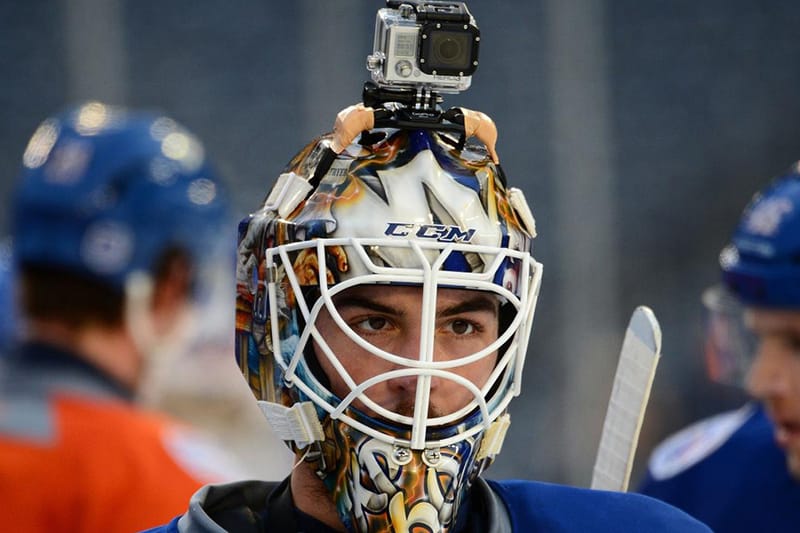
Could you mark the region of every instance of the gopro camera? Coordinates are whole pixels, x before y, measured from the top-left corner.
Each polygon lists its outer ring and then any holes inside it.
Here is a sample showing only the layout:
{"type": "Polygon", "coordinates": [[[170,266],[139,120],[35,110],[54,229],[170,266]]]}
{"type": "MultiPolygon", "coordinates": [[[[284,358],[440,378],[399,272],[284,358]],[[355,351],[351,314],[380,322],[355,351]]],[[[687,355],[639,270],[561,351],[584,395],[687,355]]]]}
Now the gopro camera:
{"type": "Polygon", "coordinates": [[[456,93],[466,90],[471,85],[471,76],[477,68],[480,33],[473,17],[464,2],[409,0],[386,0],[387,7],[379,10],[376,16],[374,51],[367,58],[367,67],[375,83],[381,88],[415,89],[422,88],[443,93],[456,93]]]}

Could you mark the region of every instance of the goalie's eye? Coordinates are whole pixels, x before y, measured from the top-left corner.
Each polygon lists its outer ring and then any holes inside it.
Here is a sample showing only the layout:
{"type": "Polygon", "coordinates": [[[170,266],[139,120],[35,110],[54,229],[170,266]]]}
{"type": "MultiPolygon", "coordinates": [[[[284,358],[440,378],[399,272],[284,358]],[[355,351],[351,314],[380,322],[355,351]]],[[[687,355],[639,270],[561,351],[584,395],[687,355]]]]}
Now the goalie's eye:
{"type": "Polygon", "coordinates": [[[468,335],[477,331],[480,331],[480,326],[470,321],[462,319],[458,319],[452,321],[447,324],[447,329],[452,333],[458,335],[468,335]]]}
{"type": "Polygon", "coordinates": [[[371,316],[359,321],[354,324],[354,329],[368,333],[373,332],[377,332],[386,329],[390,323],[385,317],[379,316],[371,316]]]}

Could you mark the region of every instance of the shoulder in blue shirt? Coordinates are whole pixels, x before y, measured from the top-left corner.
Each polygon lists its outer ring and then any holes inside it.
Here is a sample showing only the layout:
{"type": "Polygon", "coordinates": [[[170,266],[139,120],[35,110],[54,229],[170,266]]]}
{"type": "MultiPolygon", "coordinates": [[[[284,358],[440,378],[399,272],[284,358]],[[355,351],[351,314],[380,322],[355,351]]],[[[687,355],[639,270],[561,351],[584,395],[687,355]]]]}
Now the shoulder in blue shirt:
{"type": "Polygon", "coordinates": [[[738,410],[718,415],[694,424],[666,439],[654,452],[649,462],[647,475],[638,488],[639,492],[660,499],[677,507],[706,523],[717,533],[740,533],[756,531],[784,532],[797,531],[800,523],[800,484],[790,476],[783,451],[774,442],[773,429],[762,408],[755,404],[749,404],[738,410]]]}

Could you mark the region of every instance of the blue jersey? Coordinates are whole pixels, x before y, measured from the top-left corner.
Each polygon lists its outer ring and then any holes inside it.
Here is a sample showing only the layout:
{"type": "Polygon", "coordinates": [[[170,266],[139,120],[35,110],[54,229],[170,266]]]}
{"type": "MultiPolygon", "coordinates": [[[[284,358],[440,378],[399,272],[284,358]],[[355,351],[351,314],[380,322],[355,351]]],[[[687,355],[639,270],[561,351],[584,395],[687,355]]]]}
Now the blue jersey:
{"type": "Polygon", "coordinates": [[[655,450],[649,462],[647,475],[638,490],[642,493],[662,500],[682,509],[707,524],[717,533],[765,531],[772,533],[800,531],[800,484],[790,476],[783,451],[774,442],[773,427],[760,406],[749,404],[738,410],[721,414],[694,424],[669,438],[655,450]]]}
{"type": "MultiPolygon", "coordinates": [[[[529,481],[488,481],[478,478],[471,489],[467,517],[457,533],[569,532],[592,533],[630,532],[645,533],[710,533],[708,528],[679,510],[656,500],[635,494],[600,491],[529,481]]],[[[244,533],[271,532],[289,533],[298,531],[326,533],[336,531],[293,508],[288,480],[276,487],[275,483],[252,481],[204,487],[192,499],[187,513],[164,526],[151,530],[147,533],[201,533],[225,530],[244,533]]]]}

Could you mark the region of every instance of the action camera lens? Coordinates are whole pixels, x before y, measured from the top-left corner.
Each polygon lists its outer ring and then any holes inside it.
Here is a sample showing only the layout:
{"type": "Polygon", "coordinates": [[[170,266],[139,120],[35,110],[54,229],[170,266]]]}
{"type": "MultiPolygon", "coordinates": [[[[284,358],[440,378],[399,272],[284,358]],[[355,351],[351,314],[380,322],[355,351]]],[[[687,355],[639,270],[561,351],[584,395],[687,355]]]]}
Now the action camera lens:
{"type": "Polygon", "coordinates": [[[431,61],[428,68],[444,68],[453,70],[457,69],[466,70],[470,65],[471,61],[471,47],[472,35],[468,33],[448,32],[433,32],[431,35],[431,44],[430,48],[432,53],[431,61]]]}
{"type": "Polygon", "coordinates": [[[461,48],[460,43],[452,39],[444,39],[440,45],[438,50],[439,54],[443,61],[451,62],[457,58],[461,52],[461,48]]]}

